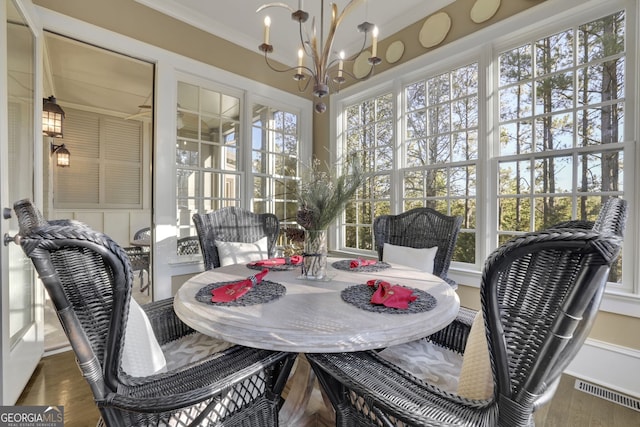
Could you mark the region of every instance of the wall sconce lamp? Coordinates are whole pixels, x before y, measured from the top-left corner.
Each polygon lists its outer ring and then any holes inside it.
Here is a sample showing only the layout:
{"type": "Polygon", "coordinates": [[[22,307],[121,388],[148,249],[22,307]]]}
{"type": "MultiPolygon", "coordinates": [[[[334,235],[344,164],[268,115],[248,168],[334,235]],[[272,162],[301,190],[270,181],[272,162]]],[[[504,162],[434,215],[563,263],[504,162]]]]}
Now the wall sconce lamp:
{"type": "Polygon", "coordinates": [[[56,158],[56,165],[60,167],[70,167],[70,152],[66,148],[64,144],[58,145],[51,143],[51,155],[55,154],[56,158]]]}
{"type": "Polygon", "coordinates": [[[63,138],[63,123],[65,115],[64,110],[58,105],[54,96],[51,96],[43,99],[42,126],[43,134],[48,136],[52,139],[50,143],[52,156],[55,152],[56,158],[56,165],[62,167],[68,167],[70,164],[70,153],[64,144],[56,145],[53,142],[53,138],[63,138]]]}
{"type": "Polygon", "coordinates": [[[49,98],[44,98],[43,101],[42,124],[43,128],[43,134],[53,138],[63,138],[63,122],[65,114],[62,108],[58,105],[54,96],[50,96],[49,98]]]}

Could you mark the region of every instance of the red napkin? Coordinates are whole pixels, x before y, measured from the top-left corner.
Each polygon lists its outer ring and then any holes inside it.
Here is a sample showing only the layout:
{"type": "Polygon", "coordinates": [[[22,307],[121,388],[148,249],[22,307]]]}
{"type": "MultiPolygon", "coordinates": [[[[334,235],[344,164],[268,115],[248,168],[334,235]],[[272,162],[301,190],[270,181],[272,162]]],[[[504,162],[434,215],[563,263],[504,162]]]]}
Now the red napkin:
{"type": "Polygon", "coordinates": [[[377,260],[368,260],[360,258],[349,261],[351,262],[350,263],[350,268],[357,268],[362,266],[373,265],[377,263],[377,260]]]}
{"type": "Polygon", "coordinates": [[[259,284],[269,271],[268,269],[264,269],[259,273],[258,273],[238,282],[225,285],[212,290],[212,302],[227,302],[235,300],[247,293],[253,286],[259,284]]]}
{"type": "Polygon", "coordinates": [[[299,255],[295,255],[290,257],[285,257],[273,258],[262,260],[256,261],[251,263],[252,265],[261,266],[265,266],[288,265],[297,265],[303,263],[303,257],[299,255]]]}
{"type": "Polygon", "coordinates": [[[371,280],[367,281],[367,286],[378,287],[371,298],[371,304],[381,304],[388,307],[403,309],[407,309],[409,302],[415,301],[417,299],[412,290],[399,285],[392,285],[386,281],[378,280],[371,280]]]}

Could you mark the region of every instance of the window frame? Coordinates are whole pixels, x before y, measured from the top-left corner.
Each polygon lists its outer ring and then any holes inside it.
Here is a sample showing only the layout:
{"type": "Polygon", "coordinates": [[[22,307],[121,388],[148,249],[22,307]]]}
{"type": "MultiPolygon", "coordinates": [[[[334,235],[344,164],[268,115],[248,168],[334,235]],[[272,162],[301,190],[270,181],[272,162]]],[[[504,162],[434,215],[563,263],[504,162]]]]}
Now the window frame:
{"type": "MultiPolygon", "coordinates": [[[[259,86],[260,91],[254,88],[241,88],[221,83],[217,80],[179,71],[170,76],[173,83],[172,97],[175,101],[171,115],[174,119],[173,130],[177,121],[177,103],[178,83],[181,82],[223,94],[240,98],[240,109],[238,133],[236,140],[236,145],[238,153],[236,170],[228,172],[238,176],[240,181],[238,188],[240,193],[234,201],[236,206],[253,211],[254,201],[254,175],[252,168],[252,131],[253,127],[252,112],[253,105],[260,104],[281,111],[297,115],[298,119],[299,162],[310,162],[312,149],[311,145],[303,142],[312,140],[312,107],[309,101],[292,95],[288,97],[276,89],[259,86]]],[[[202,255],[179,255],[172,253],[169,263],[177,267],[180,272],[185,273],[192,271],[202,261],[202,255]]],[[[177,168],[175,144],[178,137],[175,129],[171,136],[171,143],[173,147],[171,161],[172,167],[171,174],[173,201],[173,212],[174,218],[178,218],[176,190],[177,168]]],[[[170,240],[177,243],[178,223],[175,227],[176,236],[170,236],[170,240]]],[[[196,235],[195,226],[191,223],[192,235],[196,235]]],[[[201,200],[201,196],[196,199],[201,200]]]]}
{"type": "MultiPolygon", "coordinates": [[[[486,183],[477,187],[476,246],[476,265],[453,263],[449,275],[463,285],[479,286],[483,261],[497,246],[497,215],[499,134],[496,128],[499,116],[499,106],[495,96],[498,85],[498,69],[497,60],[499,53],[559,32],[606,16],[622,9],[626,9],[625,88],[625,119],[624,127],[625,141],[619,144],[625,157],[623,193],[630,206],[623,255],[628,261],[637,258],[639,249],[633,242],[640,239],[640,216],[635,208],[637,201],[632,190],[640,185],[640,161],[636,145],[640,130],[640,124],[631,122],[639,110],[638,75],[636,52],[640,44],[637,28],[639,8],[637,0],[596,0],[586,6],[580,2],[546,2],[514,17],[481,30],[468,37],[434,50],[386,72],[384,76],[377,76],[351,87],[332,97],[332,134],[338,136],[332,144],[332,153],[340,152],[342,140],[342,111],[350,105],[379,95],[392,86],[399,103],[403,102],[401,88],[423,76],[436,76],[440,70],[453,70],[459,65],[477,60],[479,64],[479,135],[477,183],[486,183]],[[386,84],[381,85],[382,78],[386,79],[386,84]]],[[[640,268],[637,263],[627,262],[623,268],[623,283],[622,287],[608,286],[602,308],[609,311],[636,316],[640,305],[640,268]]],[[[392,213],[403,211],[397,194],[400,190],[398,176],[393,176],[392,213]]],[[[402,135],[401,119],[396,108],[397,135],[402,135]]],[[[342,235],[339,229],[336,233],[338,243],[342,235]]]]}

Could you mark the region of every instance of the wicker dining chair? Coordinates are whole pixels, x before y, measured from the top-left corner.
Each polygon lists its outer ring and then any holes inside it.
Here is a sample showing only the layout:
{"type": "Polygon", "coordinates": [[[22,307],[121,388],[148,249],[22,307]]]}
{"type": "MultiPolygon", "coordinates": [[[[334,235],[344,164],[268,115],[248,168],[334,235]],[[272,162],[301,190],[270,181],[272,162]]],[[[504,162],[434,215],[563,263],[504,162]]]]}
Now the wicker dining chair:
{"type": "Polygon", "coordinates": [[[198,236],[206,270],[220,267],[220,260],[215,241],[253,243],[266,236],[268,253],[269,258],[274,256],[276,241],[278,237],[280,227],[278,219],[274,214],[268,213],[257,214],[238,207],[225,207],[218,210],[202,214],[193,214],[193,220],[198,236]]]}
{"type": "Polygon", "coordinates": [[[126,253],[110,238],[85,226],[69,222],[47,223],[29,201],[22,200],[14,205],[20,227],[19,242],[25,253],[30,258],[51,298],[77,359],[79,368],[89,385],[101,415],[98,425],[119,426],[276,426],[282,401],[281,394],[296,356],[292,353],[270,351],[235,345],[197,333],[180,321],[174,313],[172,297],[139,307],[132,297],[132,270],[126,253]]]}
{"type": "Polygon", "coordinates": [[[143,227],[135,232],[134,235],[134,240],[150,240],[151,238],[151,228],[149,227],[143,227]]]}
{"type": "MultiPolygon", "coordinates": [[[[123,248],[129,257],[131,265],[133,271],[138,273],[139,280],[140,284],[139,291],[144,293],[146,290],[148,296],[151,285],[150,267],[151,261],[150,251],[149,247],[141,246],[130,246],[123,248]],[[144,280],[145,273],[146,271],[147,279],[146,285],[144,280]]],[[[137,230],[134,234],[133,240],[151,240],[151,227],[144,227],[144,228],[137,230]]]]}
{"type": "Polygon", "coordinates": [[[197,236],[186,236],[188,237],[179,238],[177,242],[177,251],[178,255],[195,255],[200,253],[200,245],[199,240],[197,236]]]}
{"type": "MultiPolygon", "coordinates": [[[[446,389],[425,378],[421,379],[401,365],[377,351],[325,354],[308,354],[307,358],[336,411],[336,426],[502,426],[507,427],[534,426],[533,413],[553,397],[561,374],[575,356],[589,333],[598,309],[611,267],[619,255],[626,218],[627,203],[620,199],[609,199],[604,205],[592,229],[577,227],[550,228],[516,237],[502,245],[490,255],[484,265],[480,291],[482,314],[477,332],[485,340],[486,376],[489,393],[483,396],[462,393],[462,374],[456,387],[446,389]]],[[[462,370],[471,350],[460,331],[469,328],[472,320],[459,318],[442,331],[420,342],[430,342],[441,350],[461,354],[462,370]]],[[[468,373],[469,385],[482,374],[476,364],[468,373]]],[[[417,365],[428,369],[430,362],[423,359],[417,365]]]]}
{"type": "Polygon", "coordinates": [[[375,247],[378,253],[379,261],[383,260],[385,243],[395,245],[422,249],[438,246],[435,256],[433,274],[448,282],[454,289],[457,285],[455,281],[447,277],[448,272],[463,219],[459,216],[449,216],[427,207],[420,207],[395,215],[384,215],[374,218],[373,228],[375,247]]]}
{"type": "Polygon", "coordinates": [[[128,247],[124,247],[123,249],[129,258],[133,273],[138,272],[138,276],[140,284],[139,289],[140,292],[145,292],[149,293],[151,283],[150,272],[150,251],[138,246],[132,246],[128,247]],[[147,282],[145,283],[144,277],[147,272],[147,282]]]}

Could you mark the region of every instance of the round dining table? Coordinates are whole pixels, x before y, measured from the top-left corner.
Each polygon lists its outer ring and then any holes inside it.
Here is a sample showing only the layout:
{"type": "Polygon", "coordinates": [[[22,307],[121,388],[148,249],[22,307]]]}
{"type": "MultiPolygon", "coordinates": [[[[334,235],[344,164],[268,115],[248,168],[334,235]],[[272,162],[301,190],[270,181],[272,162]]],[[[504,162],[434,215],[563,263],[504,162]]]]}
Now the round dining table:
{"type": "MultiPolygon", "coordinates": [[[[279,271],[271,269],[263,279],[278,285],[283,292],[268,302],[243,305],[240,298],[235,304],[206,302],[202,298],[202,291],[223,283],[232,283],[260,272],[243,264],[230,265],[203,272],[187,280],[178,290],[174,299],[174,310],[182,321],[199,332],[240,345],[271,350],[301,353],[330,352],[349,352],[388,347],[425,337],[443,328],[454,320],[459,310],[459,298],[449,284],[434,275],[401,265],[377,264],[386,268],[375,271],[370,268],[351,269],[344,267],[346,261],[330,257],[325,280],[309,280],[302,276],[300,267],[279,271]],[[345,289],[358,285],[362,288],[370,280],[380,280],[425,292],[419,298],[429,297],[432,305],[418,312],[399,309],[369,310],[366,304],[359,306],[343,299],[345,289]]],[[[305,360],[306,369],[298,362],[286,402],[280,413],[281,425],[295,425],[301,417],[313,387],[313,375],[305,360]]],[[[250,293],[263,284],[256,284],[250,293]]]]}

